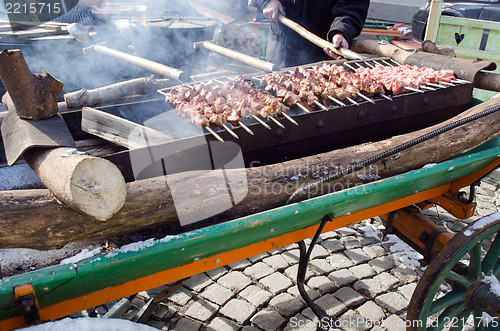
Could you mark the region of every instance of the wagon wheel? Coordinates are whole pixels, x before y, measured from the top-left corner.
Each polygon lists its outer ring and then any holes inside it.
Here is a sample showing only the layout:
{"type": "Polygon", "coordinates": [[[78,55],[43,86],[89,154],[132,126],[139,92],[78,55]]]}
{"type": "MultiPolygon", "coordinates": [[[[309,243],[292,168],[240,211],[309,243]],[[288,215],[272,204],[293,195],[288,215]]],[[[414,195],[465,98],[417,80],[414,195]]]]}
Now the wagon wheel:
{"type": "Polygon", "coordinates": [[[487,217],[481,218],[457,234],[449,241],[435,258],[431,261],[416,287],[409,305],[407,315],[407,331],[419,330],[440,330],[444,329],[461,330],[467,325],[475,324],[476,330],[498,330],[500,323],[498,319],[500,312],[500,291],[496,290],[500,276],[500,213],[496,213],[487,217]],[[440,287],[446,280],[453,289],[440,298],[434,298],[440,287]],[[482,313],[483,311],[496,318],[487,325],[482,313]],[[491,246],[483,253],[482,244],[486,242],[491,238],[491,246]],[[474,321],[468,319],[472,313],[474,321]],[[496,283],[493,287],[489,286],[496,283]]]}

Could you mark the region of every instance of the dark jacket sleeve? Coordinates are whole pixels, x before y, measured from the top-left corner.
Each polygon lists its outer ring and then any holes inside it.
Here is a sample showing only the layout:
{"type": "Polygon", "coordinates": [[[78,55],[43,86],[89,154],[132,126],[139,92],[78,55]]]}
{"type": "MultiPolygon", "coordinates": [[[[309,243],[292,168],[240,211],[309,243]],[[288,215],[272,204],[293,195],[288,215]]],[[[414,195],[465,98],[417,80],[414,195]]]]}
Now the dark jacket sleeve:
{"type": "Polygon", "coordinates": [[[332,13],[334,18],[327,36],[329,41],[330,41],[335,34],[340,33],[345,37],[349,45],[351,45],[354,38],[360,34],[367,16],[369,4],[369,0],[359,0],[353,1],[345,0],[341,0],[336,3],[332,10],[332,13]]]}

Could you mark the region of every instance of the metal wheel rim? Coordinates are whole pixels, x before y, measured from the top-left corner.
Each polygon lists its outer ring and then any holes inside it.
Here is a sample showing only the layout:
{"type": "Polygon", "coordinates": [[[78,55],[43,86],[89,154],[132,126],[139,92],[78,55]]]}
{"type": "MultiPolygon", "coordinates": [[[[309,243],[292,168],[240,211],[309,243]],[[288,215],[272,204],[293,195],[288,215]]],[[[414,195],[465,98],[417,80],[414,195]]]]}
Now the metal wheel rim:
{"type": "MultiPolygon", "coordinates": [[[[495,216],[496,220],[488,224],[484,228],[474,229],[474,225],[481,220],[481,219],[468,226],[450,240],[443,249],[431,262],[422,276],[416,287],[408,308],[407,317],[407,331],[419,330],[432,330],[440,328],[427,328],[427,322],[432,304],[435,302],[434,298],[441,285],[450,275],[453,268],[464,256],[477,246],[481,247],[483,241],[491,236],[496,235],[487,253],[492,252],[495,262],[491,269],[495,270],[495,276],[499,278],[500,271],[496,270],[500,265],[499,259],[500,251],[497,249],[500,242],[500,215],[498,212],[495,216]],[[467,235],[471,230],[473,234],[467,235]]],[[[473,312],[463,315],[466,311],[464,299],[454,304],[456,311],[450,313],[458,318],[466,318],[473,312]]],[[[481,277],[473,277],[472,284],[481,277]]],[[[480,256],[481,267],[485,258],[480,256]]],[[[484,328],[476,327],[476,331],[484,328]]],[[[452,290],[446,294],[456,291],[452,290]]],[[[442,310],[439,314],[443,314],[442,310]]]]}

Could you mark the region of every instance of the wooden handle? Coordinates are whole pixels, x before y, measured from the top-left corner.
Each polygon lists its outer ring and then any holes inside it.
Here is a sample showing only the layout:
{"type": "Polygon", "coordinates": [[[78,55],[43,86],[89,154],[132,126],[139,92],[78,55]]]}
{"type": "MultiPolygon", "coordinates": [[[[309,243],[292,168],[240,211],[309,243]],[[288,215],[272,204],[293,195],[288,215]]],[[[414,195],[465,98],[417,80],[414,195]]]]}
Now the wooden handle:
{"type": "Polygon", "coordinates": [[[230,58],[267,72],[278,71],[280,70],[279,66],[270,62],[266,61],[232,50],[215,44],[210,42],[205,41],[198,43],[205,48],[209,50],[230,58]]]}
{"type": "Polygon", "coordinates": [[[347,59],[355,60],[358,59],[365,59],[361,55],[347,49],[341,47],[337,49],[334,45],[326,40],[319,37],[306,29],[297,23],[291,20],[280,14],[278,17],[279,22],[283,24],[296,32],[300,35],[314,44],[322,48],[328,48],[337,54],[347,59]]]}

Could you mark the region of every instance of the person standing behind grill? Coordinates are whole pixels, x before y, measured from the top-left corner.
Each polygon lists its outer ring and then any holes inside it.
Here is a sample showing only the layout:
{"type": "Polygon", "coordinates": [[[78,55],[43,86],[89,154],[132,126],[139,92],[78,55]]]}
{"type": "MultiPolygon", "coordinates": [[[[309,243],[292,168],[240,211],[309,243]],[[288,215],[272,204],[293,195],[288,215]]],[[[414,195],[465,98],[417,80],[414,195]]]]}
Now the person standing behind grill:
{"type": "Polygon", "coordinates": [[[67,10],[65,1],[64,0],[60,1],[63,7],[64,14],[54,19],[54,21],[64,23],[78,23],[89,26],[90,25],[94,25],[94,18],[92,14],[92,9],[102,8],[105,0],[79,0],[77,5],[69,10],[67,10]]]}
{"type": "Polygon", "coordinates": [[[321,49],[304,38],[294,31],[278,23],[278,14],[282,14],[301,25],[306,29],[320,37],[332,42],[335,47],[349,48],[354,38],[360,34],[367,16],[369,0],[250,0],[251,4],[262,8],[264,16],[271,21],[271,30],[266,53],[267,60],[283,67],[293,66],[325,60],[331,58],[337,58],[336,54],[329,49],[321,49]]]}

